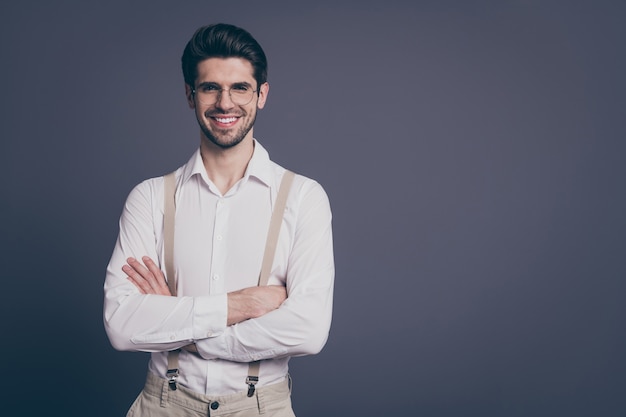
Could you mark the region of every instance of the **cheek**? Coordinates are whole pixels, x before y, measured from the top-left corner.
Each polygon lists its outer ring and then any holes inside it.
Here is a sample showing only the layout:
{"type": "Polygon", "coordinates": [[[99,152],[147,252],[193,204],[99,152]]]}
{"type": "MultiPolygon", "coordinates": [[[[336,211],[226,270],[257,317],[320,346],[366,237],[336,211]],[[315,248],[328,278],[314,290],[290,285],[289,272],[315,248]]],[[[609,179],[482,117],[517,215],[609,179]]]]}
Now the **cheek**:
{"type": "Polygon", "coordinates": [[[246,113],[247,113],[246,117],[251,119],[254,118],[259,108],[258,105],[248,108],[246,113]]]}
{"type": "Polygon", "coordinates": [[[207,118],[203,110],[197,107],[193,109],[194,112],[197,120],[202,123],[206,123],[207,118]]]}

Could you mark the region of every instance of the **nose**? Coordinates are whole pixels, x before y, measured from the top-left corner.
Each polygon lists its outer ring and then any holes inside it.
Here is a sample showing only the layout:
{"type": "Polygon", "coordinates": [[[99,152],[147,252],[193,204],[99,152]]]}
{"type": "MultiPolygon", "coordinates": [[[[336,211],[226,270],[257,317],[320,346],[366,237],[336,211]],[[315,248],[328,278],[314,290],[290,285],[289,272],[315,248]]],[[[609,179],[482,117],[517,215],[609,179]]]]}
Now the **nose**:
{"type": "Polygon", "coordinates": [[[235,107],[235,105],[232,101],[230,94],[230,90],[228,89],[222,89],[219,94],[216,102],[215,103],[215,107],[220,108],[218,109],[226,110],[231,109],[235,107]]]}

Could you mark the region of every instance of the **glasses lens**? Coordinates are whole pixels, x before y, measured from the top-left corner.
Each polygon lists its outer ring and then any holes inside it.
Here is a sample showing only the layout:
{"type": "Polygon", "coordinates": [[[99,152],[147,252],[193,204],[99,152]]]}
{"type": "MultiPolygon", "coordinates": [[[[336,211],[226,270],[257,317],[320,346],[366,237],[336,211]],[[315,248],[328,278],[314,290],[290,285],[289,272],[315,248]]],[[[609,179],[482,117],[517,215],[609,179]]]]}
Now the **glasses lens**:
{"type": "Polygon", "coordinates": [[[245,105],[249,103],[252,99],[255,91],[248,87],[246,88],[234,88],[229,90],[231,99],[235,104],[240,105],[245,105]]]}

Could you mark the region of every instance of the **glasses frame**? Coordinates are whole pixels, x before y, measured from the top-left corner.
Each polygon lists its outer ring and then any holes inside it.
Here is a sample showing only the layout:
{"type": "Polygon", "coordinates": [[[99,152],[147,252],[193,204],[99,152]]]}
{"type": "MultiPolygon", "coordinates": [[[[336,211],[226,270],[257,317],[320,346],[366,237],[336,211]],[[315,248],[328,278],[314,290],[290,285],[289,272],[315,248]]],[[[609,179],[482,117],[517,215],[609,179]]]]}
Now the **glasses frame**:
{"type": "Polygon", "coordinates": [[[201,100],[197,92],[196,88],[191,89],[192,95],[199,98],[197,99],[202,103],[208,106],[213,105],[218,102],[221,98],[224,91],[228,91],[229,97],[231,101],[235,104],[240,106],[244,106],[250,103],[253,100],[255,92],[257,95],[261,89],[260,87],[252,91],[251,97],[248,102],[242,104],[238,103],[234,100],[231,92],[232,88],[220,88],[215,90],[218,94],[215,100],[211,103],[207,103],[201,100]]]}

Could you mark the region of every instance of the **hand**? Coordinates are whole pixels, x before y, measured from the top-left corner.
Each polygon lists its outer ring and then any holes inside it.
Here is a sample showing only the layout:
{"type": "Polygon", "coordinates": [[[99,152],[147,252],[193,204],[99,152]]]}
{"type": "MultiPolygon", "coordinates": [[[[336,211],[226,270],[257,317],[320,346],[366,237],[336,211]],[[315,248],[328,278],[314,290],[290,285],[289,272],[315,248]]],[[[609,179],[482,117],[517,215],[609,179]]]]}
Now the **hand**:
{"type": "Polygon", "coordinates": [[[285,287],[281,286],[262,286],[258,287],[251,287],[228,293],[228,312],[227,325],[235,324],[244,321],[248,319],[260,317],[278,308],[287,299],[287,292],[285,287]]]}
{"type": "Polygon", "coordinates": [[[127,260],[128,264],[123,266],[122,270],[128,275],[128,279],[137,287],[142,294],[150,294],[171,296],[165,277],[160,269],[151,258],[144,256],[142,259],[144,263],[143,264],[134,258],[128,258],[127,260]]]}

